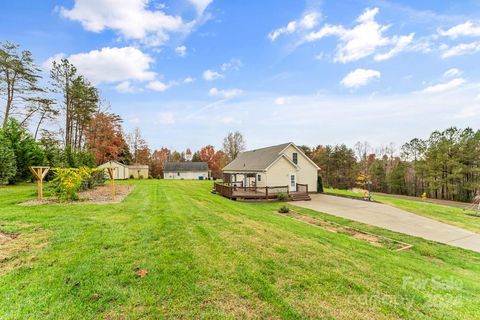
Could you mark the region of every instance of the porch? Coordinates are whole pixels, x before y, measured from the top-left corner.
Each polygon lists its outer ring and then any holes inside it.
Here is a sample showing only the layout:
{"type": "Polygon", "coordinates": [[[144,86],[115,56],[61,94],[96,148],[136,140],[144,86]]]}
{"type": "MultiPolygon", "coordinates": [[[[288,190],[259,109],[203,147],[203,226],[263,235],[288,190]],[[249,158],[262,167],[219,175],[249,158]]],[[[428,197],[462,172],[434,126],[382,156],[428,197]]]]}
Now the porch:
{"type": "Polygon", "coordinates": [[[278,194],[282,193],[286,195],[288,200],[294,201],[303,200],[310,200],[308,193],[308,184],[296,184],[296,192],[289,191],[289,186],[269,186],[265,187],[249,186],[243,186],[243,182],[239,181],[240,182],[215,182],[214,187],[215,192],[227,198],[235,200],[239,199],[246,200],[273,200],[278,198],[278,194]]]}

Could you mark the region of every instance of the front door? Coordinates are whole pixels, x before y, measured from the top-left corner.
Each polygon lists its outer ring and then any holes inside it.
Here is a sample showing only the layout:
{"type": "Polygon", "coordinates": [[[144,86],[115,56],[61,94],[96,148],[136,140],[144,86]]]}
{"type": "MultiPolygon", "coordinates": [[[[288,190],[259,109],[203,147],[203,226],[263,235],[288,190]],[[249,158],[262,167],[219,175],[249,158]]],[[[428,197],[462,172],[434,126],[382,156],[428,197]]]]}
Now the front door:
{"type": "Polygon", "coordinates": [[[290,174],[289,175],[289,190],[290,192],[294,192],[297,191],[296,188],[296,174],[292,173],[290,174]]]}

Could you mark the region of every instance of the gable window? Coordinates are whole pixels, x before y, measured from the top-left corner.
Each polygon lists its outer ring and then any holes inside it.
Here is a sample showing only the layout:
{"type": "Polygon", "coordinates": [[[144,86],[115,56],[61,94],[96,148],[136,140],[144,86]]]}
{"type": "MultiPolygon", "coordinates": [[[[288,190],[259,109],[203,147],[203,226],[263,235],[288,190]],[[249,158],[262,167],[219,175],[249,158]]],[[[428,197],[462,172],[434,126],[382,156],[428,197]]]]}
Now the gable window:
{"type": "Polygon", "coordinates": [[[261,175],[259,174],[257,178],[257,182],[258,180],[260,183],[261,179],[261,175]]]}
{"type": "Polygon", "coordinates": [[[293,163],[298,164],[298,155],[297,153],[293,153],[292,155],[292,159],[293,163]]]}

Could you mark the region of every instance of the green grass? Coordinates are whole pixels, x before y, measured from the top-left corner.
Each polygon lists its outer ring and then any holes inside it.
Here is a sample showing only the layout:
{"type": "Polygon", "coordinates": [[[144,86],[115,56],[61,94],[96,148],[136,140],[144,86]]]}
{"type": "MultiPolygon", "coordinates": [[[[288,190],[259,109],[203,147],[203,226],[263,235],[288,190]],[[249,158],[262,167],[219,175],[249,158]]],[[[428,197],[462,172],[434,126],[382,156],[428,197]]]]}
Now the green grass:
{"type": "Polygon", "coordinates": [[[109,205],[84,204],[23,207],[15,204],[35,197],[35,187],[30,185],[0,188],[0,230],[20,233],[19,237],[6,247],[0,246],[7,256],[0,264],[0,319],[127,319],[198,318],[365,319],[476,319],[480,313],[480,281],[480,254],[403,235],[304,209],[292,208],[303,214],[351,226],[414,244],[412,249],[399,252],[377,247],[348,235],[335,233],[276,213],[279,203],[258,204],[234,202],[210,193],[212,182],[167,181],[148,180],[137,182],[134,192],[122,203],[109,205]],[[134,273],[139,267],[150,271],[146,277],[140,278],[134,273]]]}
{"type": "MultiPolygon", "coordinates": [[[[466,213],[473,213],[470,211],[465,211],[461,208],[423,202],[396,198],[383,195],[378,195],[374,194],[373,199],[382,203],[394,206],[407,211],[430,218],[449,224],[470,230],[477,233],[480,233],[480,217],[469,215],[466,213]]],[[[363,197],[363,194],[353,192],[349,190],[331,189],[326,187],[325,192],[356,197],[363,197]]]]}

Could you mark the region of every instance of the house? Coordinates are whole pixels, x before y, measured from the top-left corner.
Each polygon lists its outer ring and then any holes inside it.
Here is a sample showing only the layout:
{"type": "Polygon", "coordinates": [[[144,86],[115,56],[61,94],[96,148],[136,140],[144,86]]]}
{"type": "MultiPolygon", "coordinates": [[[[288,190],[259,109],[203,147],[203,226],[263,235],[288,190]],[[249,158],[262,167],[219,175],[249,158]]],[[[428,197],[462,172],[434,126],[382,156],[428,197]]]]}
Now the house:
{"type": "Polygon", "coordinates": [[[317,179],[319,167],[309,158],[304,153],[304,152],[293,143],[290,142],[278,145],[244,152],[240,153],[236,159],[223,168],[224,182],[245,187],[256,187],[259,189],[263,187],[289,187],[287,192],[292,193],[300,192],[305,193],[317,191],[317,179]]]}
{"type": "Polygon", "coordinates": [[[117,161],[109,161],[97,167],[100,168],[104,168],[113,167],[114,169],[113,173],[114,175],[114,180],[121,180],[128,179],[129,177],[129,170],[128,166],[117,161]]]}
{"type": "Polygon", "coordinates": [[[183,180],[206,180],[210,178],[210,173],[206,162],[166,162],[164,169],[164,179],[183,180]]]}
{"type": "Polygon", "coordinates": [[[122,180],[132,178],[138,179],[144,178],[148,178],[149,173],[149,169],[148,165],[137,165],[139,164],[131,165],[126,165],[121,163],[117,161],[109,161],[97,167],[102,168],[114,167],[114,180],[122,180]]]}

